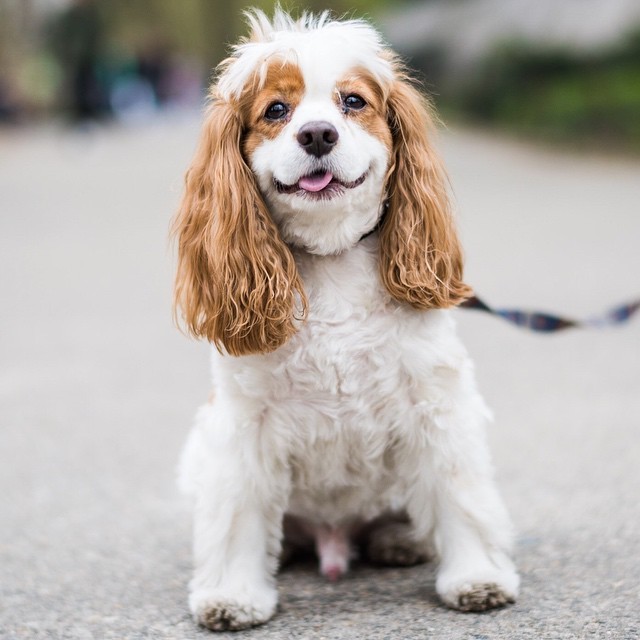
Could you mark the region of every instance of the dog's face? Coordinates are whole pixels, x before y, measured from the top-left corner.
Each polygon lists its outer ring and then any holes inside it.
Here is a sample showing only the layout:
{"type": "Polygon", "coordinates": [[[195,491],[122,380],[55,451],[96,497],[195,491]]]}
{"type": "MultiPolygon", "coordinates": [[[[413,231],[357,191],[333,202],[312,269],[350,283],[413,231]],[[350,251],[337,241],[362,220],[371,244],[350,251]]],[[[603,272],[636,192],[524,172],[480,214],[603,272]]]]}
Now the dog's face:
{"type": "Polygon", "coordinates": [[[377,31],[362,21],[331,22],[327,14],[295,20],[278,12],[272,24],[259,11],[250,17],[251,37],[235,47],[233,55],[221,65],[219,78],[211,91],[211,105],[198,153],[187,176],[187,189],[173,228],[180,241],[176,298],[191,332],[206,337],[235,355],[270,351],[281,345],[296,331],[297,319],[306,314],[306,297],[291,248],[326,256],[348,250],[379,223],[383,209],[387,210],[379,235],[380,278],[393,298],[419,308],[446,307],[460,302],[469,291],[461,281],[461,253],[449,213],[446,180],[430,142],[432,122],[428,105],[411,83],[395,55],[383,45],[377,31]]]}
{"type": "Polygon", "coordinates": [[[296,33],[290,44],[295,52],[295,63],[284,60],[272,61],[267,68],[263,84],[256,92],[245,98],[247,132],[244,142],[244,151],[273,217],[288,243],[314,253],[337,253],[351,246],[375,225],[380,215],[386,174],[392,152],[392,135],[388,123],[381,81],[348,54],[348,41],[343,37],[319,37],[317,32],[313,38],[296,33]]]}

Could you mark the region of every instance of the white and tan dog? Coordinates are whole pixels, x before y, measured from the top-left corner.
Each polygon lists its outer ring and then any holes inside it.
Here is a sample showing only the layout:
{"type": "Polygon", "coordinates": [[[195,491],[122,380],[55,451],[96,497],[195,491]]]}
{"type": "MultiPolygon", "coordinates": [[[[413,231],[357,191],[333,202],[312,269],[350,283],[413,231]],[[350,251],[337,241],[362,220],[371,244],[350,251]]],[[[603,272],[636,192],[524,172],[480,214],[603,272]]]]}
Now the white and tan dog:
{"type": "Polygon", "coordinates": [[[181,484],[195,496],[195,574],[191,583],[190,606],[197,621],[210,629],[239,629],[270,620],[278,604],[275,578],[285,534],[294,542],[315,541],[322,573],[333,580],[347,570],[355,535],[375,561],[406,563],[422,560],[432,551],[440,562],[435,588],[444,602],[455,609],[479,611],[514,601],[520,582],[510,559],[511,525],[494,484],[484,432],[488,411],[476,389],[472,364],[457,337],[448,310],[471,293],[462,280],[462,258],[447,199],[446,178],[431,145],[432,121],[428,106],[373,27],[362,21],[332,21],[327,14],[295,20],[278,10],[272,23],[260,11],[250,14],[251,34],[222,65],[211,98],[200,146],[186,179],[186,193],[173,225],[179,248],[176,300],[189,332],[213,342],[213,399],[201,409],[181,460],[181,484]]]}

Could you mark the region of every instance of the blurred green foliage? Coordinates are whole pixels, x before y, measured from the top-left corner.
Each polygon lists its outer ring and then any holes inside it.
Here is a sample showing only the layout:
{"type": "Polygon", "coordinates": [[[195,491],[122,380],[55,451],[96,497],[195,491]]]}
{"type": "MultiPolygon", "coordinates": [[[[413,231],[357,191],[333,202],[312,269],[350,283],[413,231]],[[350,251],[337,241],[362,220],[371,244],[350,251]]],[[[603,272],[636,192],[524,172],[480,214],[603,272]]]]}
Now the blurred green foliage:
{"type": "Polygon", "coordinates": [[[583,55],[569,52],[537,49],[517,43],[506,44],[486,59],[480,69],[462,90],[444,97],[445,104],[479,121],[504,125],[512,130],[559,142],[578,141],[594,146],[611,146],[640,152],[640,32],[634,34],[613,50],[583,55]]]}
{"type": "MultiPolygon", "coordinates": [[[[479,122],[493,124],[537,137],[562,142],[575,142],[640,151],[640,35],[639,31],[614,49],[586,54],[514,42],[504,44],[467,72],[449,79],[447,69],[447,53],[426,42],[409,63],[421,71],[441,107],[479,122]]],[[[206,76],[227,55],[230,45],[245,33],[243,12],[254,6],[271,14],[277,3],[271,0],[73,0],[70,5],[83,3],[92,5],[100,15],[98,66],[106,84],[113,83],[113,76],[134,73],[141,56],[160,51],[196,62],[195,67],[206,76]]],[[[0,113],[2,109],[2,96],[37,112],[47,113],[61,106],[60,93],[69,83],[70,56],[64,55],[73,49],[73,38],[56,29],[70,8],[47,14],[37,0],[0,0],[0,113]]],[[[281,6],[296,16],[304,10],[317,12],[328,9],[338,16],[375,18],[380,11],[400,11],[410,0],[307,0],[302,2],[282,0],[281,6]]]]}
{"type": "Polygon", "coordinates": [[[141,72],[141,67],[166,63],[185,70],[186,66],[205,80],[220,61],[228,55],[231,44],[247,32],[243,12],[255,7],[271,15],[278,4],[295,16],[305,11],[320,12],[328,9],[338,16],[372,18],[377,10],[391,4],[391,0],[306,0],[300,3],[293,1],[255,0],[251,2],[236,0],[69,0],[59,4],[47,4],[39,0],[0,0],[0,120],[16,121],[22,117],[34,117],[69,110],[74,96],[104,94],[103,104],[106,109],[115,85],[129,76],[133,81],[141,72]]]}
{"type": "MultiPolygon", "coordinates": [[[[97,0],[110,27],[110,39],[114,46],[138,47],[152,39],[161,39],[180,50],[198,57],[209,67],[215,66],[227,53],[229,44],[234,42],[245,32],[243,12],[253,7],[263,9],[270,15],[277,4],[272,0],[256,0],[250,3],[234,0],[114,0],[97,0]]],[[[368,16],[383,6],[391,4],[390,0],[309,0],[302,3],[288,2],[279,3],[287,10],[298,16],[304,9],[317,12],[329,9],[337,15],[368,16]]]]}

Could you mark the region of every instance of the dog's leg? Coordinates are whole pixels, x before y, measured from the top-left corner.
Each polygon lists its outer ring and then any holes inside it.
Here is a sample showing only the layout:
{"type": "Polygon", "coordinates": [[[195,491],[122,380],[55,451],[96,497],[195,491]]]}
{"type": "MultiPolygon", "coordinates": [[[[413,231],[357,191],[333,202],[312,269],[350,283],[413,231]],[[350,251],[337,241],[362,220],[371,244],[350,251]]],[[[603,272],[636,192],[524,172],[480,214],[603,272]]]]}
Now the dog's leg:
{"type": "Polygon", "coordinates": [[[238,437],[221,427],[219,435],[195,430],[187,447],[182,466],[197,466],[188,470],[195,495],[194,542],[195,573],[190,585],[190,608],[197,622],[213,630],[241,629],[267,622],[274,613],[277,602],[275,575],[281,540],[282,519],[287,495],[287,486],[283,471],[278,472],[264,451],[258,456],[259,438],[238,437]]]}
{"type": "Polygon", "coordinates": [[[416,481],[408,508],[410,516],[417,526],[417,535],[425,535],[431,528],[440,563],[436,581],[436,591],[447,606],[464,611],[482,611],[515,601],[520,581],[509,556],[512,536],[510,521],[493,481],[493,474],[484,435],[484,418],[487,412],[481,399],[475,394],[468,395],[462,394],[443,411],[439,411],[428,428],[427,442],[416,470],[416,481]]]}
{"type": "Polygon", "coordinates": [[[425,562],[433,555],[433,550],[430,549],[428,541],[416,539],[414,526],[406,519],[391,518],[374,524],[367,535],[366,548],[367,557],[374,563],[391,566],[410,566],[425,562]]]}

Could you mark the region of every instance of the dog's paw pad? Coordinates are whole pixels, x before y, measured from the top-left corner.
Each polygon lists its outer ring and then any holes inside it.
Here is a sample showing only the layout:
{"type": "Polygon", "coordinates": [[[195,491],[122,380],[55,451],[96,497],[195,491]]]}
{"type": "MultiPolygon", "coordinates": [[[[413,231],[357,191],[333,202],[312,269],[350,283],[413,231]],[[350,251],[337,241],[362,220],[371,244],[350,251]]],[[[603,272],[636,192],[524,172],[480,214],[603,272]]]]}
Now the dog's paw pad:
{"type": "Polygon", "coordinates": [[[218,603],[202,610],[198,616],[198,622],[203,626],[215,631],[235,630],[244,629],[264,622],[258,618],[252,610],[245,607],[239,607],[231,603],[218,603]]]}
{"type": "Polygon", "coordinates": [[[275,598],[270,598],[262,602],[252,602],[248,599],[235,599],[212,595],[208,596],[191,596],[191,606],[194,617],[198,624],[214,631],[242,630],[265,623],[273,616],[275,609],[275,598]]]}
{"type": "Polygon", "coordinates": [[[507,604],[515,601],[515,598],[507,593],[498,585],[494,583],[485,584],[481,583],[470,585],[462,589],[457,595],[457,601],[453,604],[454,608],[464,612],[479,612],[501,607],[507,604]]]}

